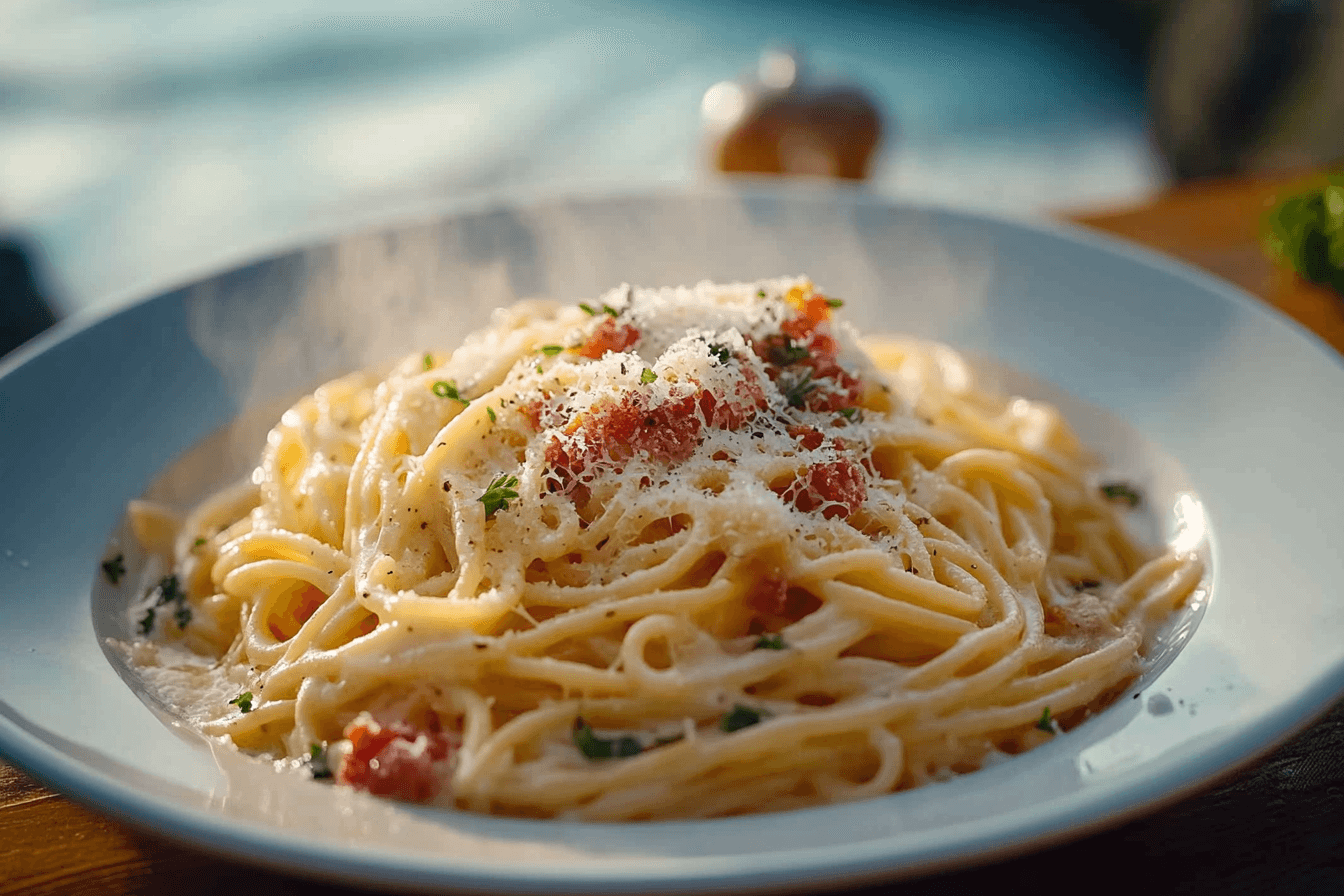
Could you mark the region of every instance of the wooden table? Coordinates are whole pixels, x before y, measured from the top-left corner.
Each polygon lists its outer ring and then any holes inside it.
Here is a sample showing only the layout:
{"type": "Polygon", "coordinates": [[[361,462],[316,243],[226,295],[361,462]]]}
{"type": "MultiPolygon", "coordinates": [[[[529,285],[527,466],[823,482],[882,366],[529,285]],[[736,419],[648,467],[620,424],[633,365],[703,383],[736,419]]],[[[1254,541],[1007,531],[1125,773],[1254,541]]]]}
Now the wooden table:
{"type": "MultiPolygon", "coordinates": [[[[228,892],[257,896],[355,892],[246,867],[172,844],[108,819],[46,789],[18,771],[0,763],[0,894],[207,894],[228,892]]],[[[1311,329],[1339,351],[1344,352],[1344,299],[1273,268],[1260,252],[1256,238],[1259,216],[1286,186],[1284,181],[1240,181],[1184,187],[1136,210],[1076,217],[1076,221],[1156,248],[1210,270],[1262,298],[1311,329]]],[[[1061,864],[1091,865],[1144,841],[1121,830],[996,866],[948,875],[911,885],[870,888],[869,893],[899,890],[903,893],[978,892],[982,886],[1029,882],[1034,892],[1077,886],[1061,879],[1061,864]]],[[[1183,804],[1161,814],[1173,829],[1182,827],[1183,804]]],[[[1309,739],[1327,724],[1344,725],[1338,708],[1331,718],[1303,737],[1309,739]]],[[[1267,891],[1282,891],[1283,877],[1272,875],[1267,891]]],[[[1260,767],[1273,766],[1273,756],[1260,767]]],[[[1343,829],[1344,820],[1333,819],[1343,829]]]]}

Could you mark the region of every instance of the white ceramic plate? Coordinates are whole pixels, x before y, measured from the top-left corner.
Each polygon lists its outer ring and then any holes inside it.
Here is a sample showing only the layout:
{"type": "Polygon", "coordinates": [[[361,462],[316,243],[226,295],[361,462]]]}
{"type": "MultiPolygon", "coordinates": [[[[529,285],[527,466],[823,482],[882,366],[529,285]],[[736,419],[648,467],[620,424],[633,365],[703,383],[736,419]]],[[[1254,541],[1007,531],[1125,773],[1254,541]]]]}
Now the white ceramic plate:
{"type": "MultiPolygon", "coordinates": [[[[129,306],[97,321],[60,327],[0,365],[0,753],[51,785],[118,817],[210,850],[303,873],[388,886],[510,892],[681,892],[789,888],[913,875],[1046,845],[1114,823],[1186,794],[1268,749],[1314,718],[1344,689],[1344,560],[1336,545],[1344,526],[1344,488],[1334,463],[1344,425],[1344,370],[1328,348],[1235,290],[1174,262],[1088,234],[868,201],[860,196],[746,191],[568,202],[418,222],[293,251],[129,306]],[[497,304],[540,294],[576,301],[622,281],[657,284],[805,273],[846,301],[859,327],[938,338],[1031,375],[1004,381],[1062,401],[1092,444],[1147,487],[1163,533],[1200,526],[1199,504],[1177,501],[1183,492],[1199,496],[1209,524],[1204,546],[1213,562],[1202,613],[1187,612],[1161,663],[1112,708],[1028,755],[947,783],[853,805],[708,822],[628,825],[558,824],[425,811],[282,775],[164,725],[118,676],[95,635],[121,627],[105,590],[90,601],[99,561],[125,506],[186,450],[246,409],[293,397],[326,376],[429,345],[453,345],[497,304]]],[[[201,482],[244,463],[254,446],[246,436],[216,440],[201,482]]]]}

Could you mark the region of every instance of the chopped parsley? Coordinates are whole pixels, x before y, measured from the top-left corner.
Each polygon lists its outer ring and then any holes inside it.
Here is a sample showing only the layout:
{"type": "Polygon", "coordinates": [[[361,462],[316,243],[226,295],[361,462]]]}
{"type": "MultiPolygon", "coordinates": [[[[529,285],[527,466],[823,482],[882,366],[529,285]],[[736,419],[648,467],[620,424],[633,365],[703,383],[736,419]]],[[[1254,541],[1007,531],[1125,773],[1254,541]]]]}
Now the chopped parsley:
{"type": "Polygon", "coordinates": [[[767,357],[770,362],[779,366],[788,366],[811,357],[810,353],[806,347],[797,343],[789,336],[784,333],[776,337],[771,337],[767,342],[767,357]]]}
{"type": "Polygon", "coordinates": [[[605,313],[613,317],[619,316],[619,312],[613,308],[608,304],[603,304],[600,309],[605,313]]]}
{"type": "Polygon", "coordinates": [[[152,605],[146,609],[145,615],[138,621],[138,628],[141,635],[149,635],[154,628],[157,608],[172,604],[174,608],[174,619],[179,629],[183,629],[192,621],[192,610],[187,601],[187,594],[183,591],[176,575],[168,575],[160,580],[149,593],[150,597],[157,594],[152,605]]]}
{"type": "Polygon", "coordinates": [[[254,697],[252,691],[244,691],[228,702],[231,705],[236,705],[241,713],[245,714],[251,712],[253,708],[253,701],[254,697]]]}
{"type": "Polygon", "coordinates": [[[597,314],[597,310],[587,303],[579,303],[579,308],[589,315],[592,316],[597,314]]]}
{"type": "Polygon", "coordinates": [[[759,289],[757,293],[757,298],[765,298],[767,294],[764,289],[759,289]]]}
{"type": "Polygon", "coordinates": [[[203,536],[199,536],[194,540],[193,545],[193,549],[198,548],[203,546],[207,543],[207,539],[203,536]]]}
{"type": "Polygon", "coordinates": [[[426,371],[431,370],[433,366],[433,355],[426,353],[423,358],[423,366],[426,371]]]}
{"type": "Polygon", "coordinates": [[[847,407],[839,410],[838,412],[848,420],[853,420],[859,410],[857,407],[847,407]]]}
{"type": "Polygon", "coordinates": [[[452,399],[459,402],[465,406],[469,404],[469,401],[461,396],[455,381],[438,380],[433,384],[432,390],[437,397],[452,399]]]}
{"type": "Polygon", "coordinates": [[[643,749],[639,741],[633,737],[625,736],[614,738],[604,738],[597,736],[589,724],[580,717],[575,720],[572,732],[573,743],[588,760],[599,760],[615,758],[624,758],[639,754],[643,749]]]}
{"type": "Polygon", "coordinates": [[[117,585],[126,572],[123,554],[119,553],[110,559],[102,562],[101,568],[105,576],[112,585],[117,585]]]}
{"type": "Polygon", "coordinates": [[[494,423],[497,419],[496,413],[493,408],[487,407],[486,411],[489,418],[494,423]]]}
{"type": "Polygon", "coordinates": [[[564,350],[563,346],[552,344],[541,346],[541,352],[547,356],[556,356],[564,350]]]}
{"type": "Polygon", "coordinates": [[[797,408],[805,408],[806,395],[817,388],[818,384],[812,380],[812,371],[808,371],[801,376],[786,379],[781,377],[782,392],[789,406],[797,408]]]}
{"type": "Polygon", "coordinates": [[[650,384],[656,381],[658,378],[657,374],[650,368],[644,368],[641,373],[640,380],[642,384],[650,384]]]}
{"type": "Polygon", "coordinates": [[[1122,482],[1103,483],[1100,487],[1102,494],[1110,501],[1125,503],[1131,508],[1136,507],[1141,503],[1142,498],[1141,493],[1130,484],[1122,482]]]}
{"type": "Polygon", "coordinates": [[[759,649],[780,650],[785,649],[787,646],[781,634],[777,633],[767,633],[760,636],[753,646],[753,650],[759,649]]]}
{"type": "Polygon", "coordinates": [[[310,744],[309,756],[307,763],[312,778],[316,780],[329,779],[333,777],[333,771],[330,766],[326,744],[310,744]]]}
{"type": "Polygon", "coordinates": [[[826,303],[830,308],[835,309],[843,307],[844,303],[843,299],[833,298],[827,298],[826,303]]]}
{"type": "Polygon", "coordinates": [[[726,346],[717,344],[709,345],[709,350],[711,355],[718,360],[720,364],[726,365],[732,357],[732,351],[726,346]]]}
{"type": "Polygon", "coordinates": [[[1035,724],[1036,728],[1045,732],[1054,733],[1055,729],[1051,716],[1049,706],[1044,708],[1040,718],[1035,724]]]}
{"type": "Polygon", "coordinates": [[[508,501],[515,500],[519,497],[516,487],[519,481],[516,476],[504,474],[500,476],[492,482],[482,496],[478,499],[485,507],[487,520],[500,510],[508,510],[508,501]]]}
{"type": "Polygon", "coordinates": [[[763,712],[738,704],[721,719],[720,726],[723,731],[731,733],[759,723],[765,716],[763,712]]]}

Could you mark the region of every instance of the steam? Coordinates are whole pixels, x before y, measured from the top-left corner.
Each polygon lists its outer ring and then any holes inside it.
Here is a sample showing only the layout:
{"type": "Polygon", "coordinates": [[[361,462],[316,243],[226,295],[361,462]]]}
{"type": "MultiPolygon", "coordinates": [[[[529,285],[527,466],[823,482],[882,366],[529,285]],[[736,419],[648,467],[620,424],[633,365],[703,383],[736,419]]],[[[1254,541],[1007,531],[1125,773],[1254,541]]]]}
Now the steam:
{"type": "Polygon", "coordinates": [[[816,187],[773,194],[711,190],[685,195],[560,202],[411,224],[349,236],[216,277],[189,289],[186,301],[194,342],[217,368],[240,416],[223,465],[238,475],[254,464],[266,430],[287,404],[325,380],[357,368],[381,369],[409,353],[452,351],[470,331],[485,325],[493,308],[527,298],[550,298],[565,302],[589,301],[619,283],[660,286],[805,274],[829,294],[846,299],[845,315],[862,333],[897,332],[946,340],[986,319],[986,297],[992,272],[991,253],[958,242],[956,252],[939,236],[933,213],[893,209],[853,194],[816,187]]]}

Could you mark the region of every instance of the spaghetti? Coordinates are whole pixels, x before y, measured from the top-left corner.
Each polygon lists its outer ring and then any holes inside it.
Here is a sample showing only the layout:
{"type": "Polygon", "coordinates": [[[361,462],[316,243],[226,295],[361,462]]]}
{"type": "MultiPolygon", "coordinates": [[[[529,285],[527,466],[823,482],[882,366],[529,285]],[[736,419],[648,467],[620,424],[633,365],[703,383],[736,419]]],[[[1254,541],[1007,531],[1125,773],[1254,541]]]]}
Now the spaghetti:
{"type": "Polygon", "coordinates": [[[1145,642],[1201,581],[1197,556],[1147,552],[1126,534],[1117,505],[1099,491],[1095,465],[1052,406],[978,392],[963,362],[947,348],[913,341],[860,341],[834,314],[839,304],[800,279],[661,290],[616,289],[595,305],[518,304],[451,354],[414,355],[381,379],[361,372],[323,385],[282,416],[250,481],[205,501],[176,528],[171,575],[130,611],[143,636],[130,650],[146,678],[166,689],[203,731],[265,755],[310,760],[315,773],[377,794],[483,812],[602,820],[700,817],[785,809],[875,796],[964,772],[1046,741],[1115,695],[1136,674],[1145,642]]]}

